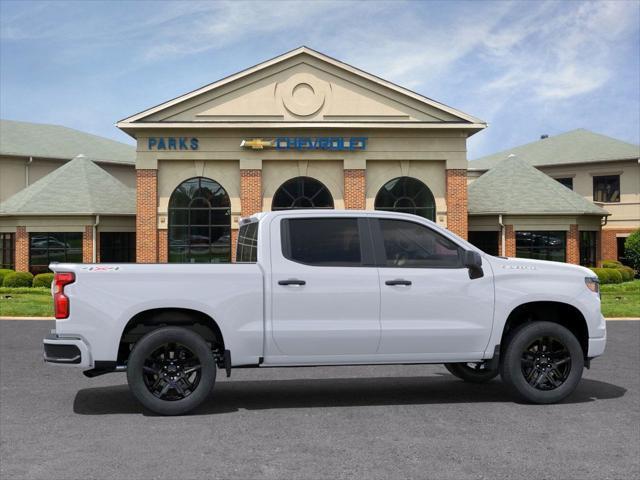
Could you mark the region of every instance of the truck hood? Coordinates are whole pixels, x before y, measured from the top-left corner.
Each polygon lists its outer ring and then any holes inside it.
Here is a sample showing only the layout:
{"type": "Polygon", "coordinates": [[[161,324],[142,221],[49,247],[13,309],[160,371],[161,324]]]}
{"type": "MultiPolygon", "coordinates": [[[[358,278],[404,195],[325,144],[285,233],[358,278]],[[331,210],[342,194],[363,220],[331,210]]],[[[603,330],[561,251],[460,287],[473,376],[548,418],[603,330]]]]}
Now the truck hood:
{"type": "Polygon", "coordinates": [[[495,257],[487,255],[488,258],[495,272],[512,270],[517,271],[523,271],[536,272],[548,274],[556,274],[573,275],[581,277],[596,277],[595,273],[587,268],[577,265],[560,262],[508,257],[495,257]]]}

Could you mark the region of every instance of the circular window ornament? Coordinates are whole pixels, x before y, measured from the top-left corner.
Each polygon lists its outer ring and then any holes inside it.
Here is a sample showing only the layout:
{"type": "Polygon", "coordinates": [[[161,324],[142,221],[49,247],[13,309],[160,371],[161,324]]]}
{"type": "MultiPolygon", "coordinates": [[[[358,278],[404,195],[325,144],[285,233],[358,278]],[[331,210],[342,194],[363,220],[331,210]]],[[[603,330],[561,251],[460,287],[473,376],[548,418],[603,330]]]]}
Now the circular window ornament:
{"type": "Polygon", "coordinates": [[[318,112],[324,105],[328,95],[329,89],[328,83],[309,74],[296,74],[284,82],[279,85],[279,91],[284,107],[291,113],[298,116],[309,116],[318,112]]]}

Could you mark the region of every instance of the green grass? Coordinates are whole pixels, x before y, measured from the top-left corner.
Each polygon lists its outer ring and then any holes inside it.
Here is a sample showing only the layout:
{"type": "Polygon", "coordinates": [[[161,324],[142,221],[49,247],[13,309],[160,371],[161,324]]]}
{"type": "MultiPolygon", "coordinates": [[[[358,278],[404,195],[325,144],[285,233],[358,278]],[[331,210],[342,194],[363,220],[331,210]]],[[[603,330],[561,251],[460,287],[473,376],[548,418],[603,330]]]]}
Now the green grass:
{"type": "Polygon", "coordinates": [[[37,317],[49,317],[53,316],[53,306],[50,288],[8,288],[2,287],[0,290],[0,316],[37,317]]]}
{"type": "Polygon", "coordinates": [[[611,284],[601,285],[602,310],[604,317],[640,317],[640,279],[618,284],[611,284]]]}
{"type": "MultiPolygon", "coordinates": [[[[0,316],[53,316],[53,306],[49,288],[0,288],[0,316]]],[[[616,284],[601,285],[602,307],[604,317],[640,317],[640,280],[616,284]]]]}

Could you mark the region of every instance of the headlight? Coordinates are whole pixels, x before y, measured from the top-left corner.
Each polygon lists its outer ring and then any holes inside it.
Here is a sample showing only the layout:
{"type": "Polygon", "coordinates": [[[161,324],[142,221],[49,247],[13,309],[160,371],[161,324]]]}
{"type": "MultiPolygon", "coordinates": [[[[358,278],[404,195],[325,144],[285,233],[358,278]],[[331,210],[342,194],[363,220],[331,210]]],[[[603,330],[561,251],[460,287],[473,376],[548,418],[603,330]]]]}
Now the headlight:
{"type": "Polygon", "coordinates": [[[599,281],[597,277],[585,277],[585,283],[588,289],[595,293],[599,295],[600,294],[599,281]]]}

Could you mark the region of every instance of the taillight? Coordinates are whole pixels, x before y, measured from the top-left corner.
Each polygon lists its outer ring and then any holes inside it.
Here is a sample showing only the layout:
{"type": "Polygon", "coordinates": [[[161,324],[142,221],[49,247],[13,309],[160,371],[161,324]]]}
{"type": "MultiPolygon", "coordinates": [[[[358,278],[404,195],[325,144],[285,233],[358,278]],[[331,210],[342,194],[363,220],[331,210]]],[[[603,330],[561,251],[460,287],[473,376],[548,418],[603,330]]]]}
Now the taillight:
{"type": "Polygon", "coordinates": [[[59,273],[55,273],[54,278],[54,290],[53,294],[55,318],[58,319],[64,319],[69,317],[69,298],[64,293],[64,287],[69,284],[75,282],[75,274],[71,272],[61,272],[59,273]]]}

